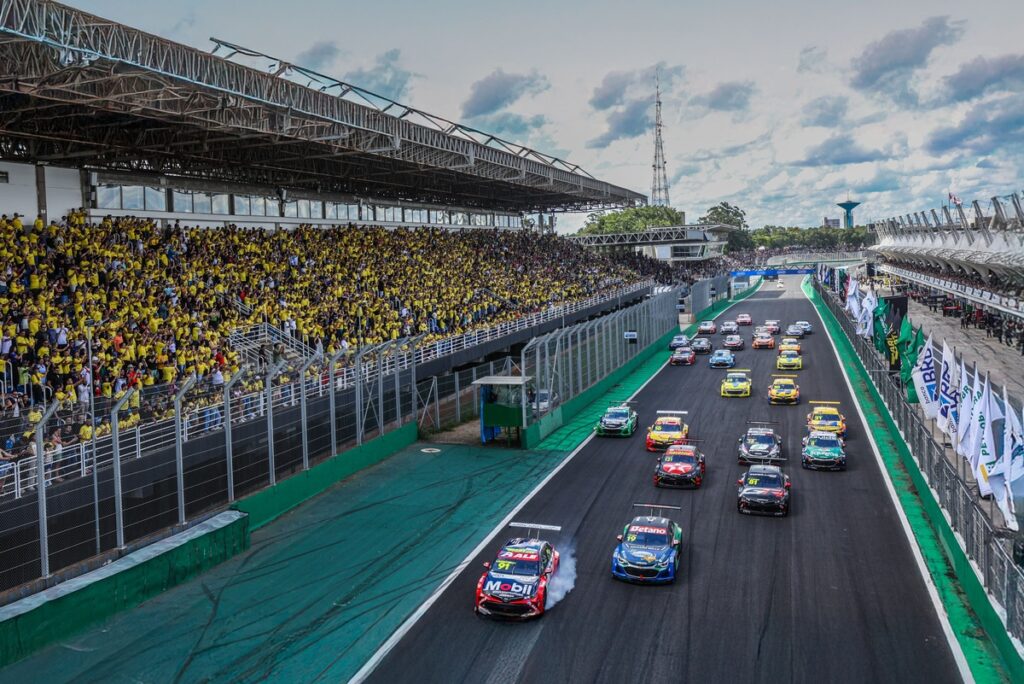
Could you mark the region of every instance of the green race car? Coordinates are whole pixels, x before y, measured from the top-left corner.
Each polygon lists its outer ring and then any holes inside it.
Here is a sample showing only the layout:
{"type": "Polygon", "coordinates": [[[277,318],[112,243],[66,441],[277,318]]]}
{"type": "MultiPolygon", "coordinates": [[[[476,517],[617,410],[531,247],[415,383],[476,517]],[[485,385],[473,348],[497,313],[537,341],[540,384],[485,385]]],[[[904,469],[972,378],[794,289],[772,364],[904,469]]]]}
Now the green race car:
{"type": "Polygon", "coordinates": [[[610,405],[595,427],[598,436],[632,436],[636,430],[638,425],[638,416],[631,406],[625,403],[610,405]]]}
{"type": "Polygon", "coordinates": [[[803,468],[813,469],[846,470],[846,457],[843,440],[834,433],[821,431],[813,431],[803,439],[803,445],[801,457],[801,464],[803,468]]]}

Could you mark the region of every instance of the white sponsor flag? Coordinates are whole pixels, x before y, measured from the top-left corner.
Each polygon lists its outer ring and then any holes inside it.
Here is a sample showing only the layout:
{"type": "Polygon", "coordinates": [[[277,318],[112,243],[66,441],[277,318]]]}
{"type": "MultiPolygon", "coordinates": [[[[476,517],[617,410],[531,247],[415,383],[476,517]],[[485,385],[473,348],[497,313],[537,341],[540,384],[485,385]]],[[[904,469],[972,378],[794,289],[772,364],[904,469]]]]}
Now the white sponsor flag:
{"type": "Polygon", "coordinates": [[[987,401],[981,429],[980,452],[978,469],[981,475],[979,479],[979,491],[984,495],[991,492],[1009,527],[1014,517],[1010,510],[1009,497],[1007,490],[1001,458],[997,451],[994,437],[995,433],[994,424],[1004,419],[1002,404],[997,394],[993,392],[986,382],[986,395],[987,401]]]}
{"type": "Polygon", "coordinates": [[[950,411],[956,408],[958,401],[958,394],[956,384],[956,365],[954,352],[944,340],[938,385],[938,407],[937,424],[940,430],[952,437],[956,434],[955,425],[950,429],[950,411]]]}
{"type": "Polygon", "coordinates": [[[861,314],[861,310],[860,295],[859,291],[855,291],[854,294],[850,295],[847,300],[847,310],[851,313],[851,318],[855,321],[859,321],[861,314]]]}
{"type": "MultiPolygon", "coordinates": [[[[960,418],[958,429],[957,453],[965,458],[969,459],[968,449],[974,417],[974,408],[981,395],[981,386],[977,368],[975,366],[973,385],[962,397],[960,409],[960,418]]],[[[964,388],[969,387],[965,383],[964,388]]]]}
{"type": "Polygon", "coordinates": [[[872,289],[865,296],[862,303],[861,314],[858,320],[858,326],[856,331],[856,335],[867,338],[872,336],[872,330],[873,312],[877,304],[877,297],[872,289]]]}
{"type": "Polygon", "coordinates": [[[847,298],[854,296],[854,294],[858,289],[858,282],[856,277],[850,277],[847,286],[846,294],[847,298]]]}
{"type": "Polygon", "coordinates": [[[1024,476],[1024,426],[1024,420],[1018,417],[1016,413],[1008,403],[1007,405],[1007,420],[1004,426],[1004,457],[1006,452],[1010,453],[1008,470],[1009,474],[1009,484],[1024,476]]]}
{"type": "Polygon", "coordinates": [[[917,362],[912,372],[912,377],[919,402],[927,418],[936,419],[938,404],[936,396],[937,384],[935,354],[930,334],[918,357],[917,362]]]}
{"type": "Polygon", "coordinates": [[[986,375],[981,396],[976,403],[970,433],[970,439],[967,449],[967,453],[982,496],[989,496],[992,492],[987,480],[987,468],[995,458],[995,454],[984,449],[985,445],[986,430],[990,424],[989,419],[992,401],[989,377],[986,375]]]}

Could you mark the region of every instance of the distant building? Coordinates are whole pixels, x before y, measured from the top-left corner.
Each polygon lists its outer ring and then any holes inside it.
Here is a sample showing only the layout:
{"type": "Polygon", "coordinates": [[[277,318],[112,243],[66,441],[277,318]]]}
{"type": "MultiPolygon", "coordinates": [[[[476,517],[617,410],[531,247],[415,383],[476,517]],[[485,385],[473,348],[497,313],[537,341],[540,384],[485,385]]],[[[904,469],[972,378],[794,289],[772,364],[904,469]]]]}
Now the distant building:
{"type": "Polygon", "coordinates": [[[841,218],[834,218],[823,217],[822,227],[829,228],[841,228],[841,218]]]}

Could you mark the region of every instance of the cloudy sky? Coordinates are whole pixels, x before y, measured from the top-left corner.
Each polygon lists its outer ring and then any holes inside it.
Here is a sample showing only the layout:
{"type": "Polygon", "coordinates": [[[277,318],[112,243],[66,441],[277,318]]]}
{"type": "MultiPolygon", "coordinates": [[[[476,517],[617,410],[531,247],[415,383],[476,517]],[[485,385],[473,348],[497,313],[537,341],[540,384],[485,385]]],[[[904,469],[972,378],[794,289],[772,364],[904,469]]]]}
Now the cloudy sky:
{"type": "MultiPolygon", "coordinates": [[[[512,4],[461,0],[353,2],[314,0],[228,2],[224,0],[77,0],[77,7],[206,49],[212,36],[262,50],[422,108],[576,162],[601,179],[650,194],[654,72],[660,70],[663,86],[665,141],[672,204],[695,220],[711,205],[725,200],[744,207],[752,224],[817,225],[848,192],[865,203],[857,214],[861,220],[939,206],[949,190],[966,200],[1024,189],[1024,2],[1017,0],[794,1],[720,0],[716,3],[522,0],[512,4]]],[[[561,217],[561,230],[578,227],[581,216],[561,217]]]]}

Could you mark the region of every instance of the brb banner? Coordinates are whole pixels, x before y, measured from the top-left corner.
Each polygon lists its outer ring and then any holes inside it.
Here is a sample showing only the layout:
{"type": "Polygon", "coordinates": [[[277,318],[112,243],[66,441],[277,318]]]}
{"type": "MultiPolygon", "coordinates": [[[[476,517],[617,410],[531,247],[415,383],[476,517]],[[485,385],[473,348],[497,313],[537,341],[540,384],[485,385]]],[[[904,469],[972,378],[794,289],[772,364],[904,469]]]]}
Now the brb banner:
{"type": "Polygon", "coordinates": [[[789,268],[785,269],[772,269],[750,270],[739,270],[730,272],[730,277],[757,276],[782,275],[805,275],[814,273],[816,269],[808,268],[789,268]]]}

